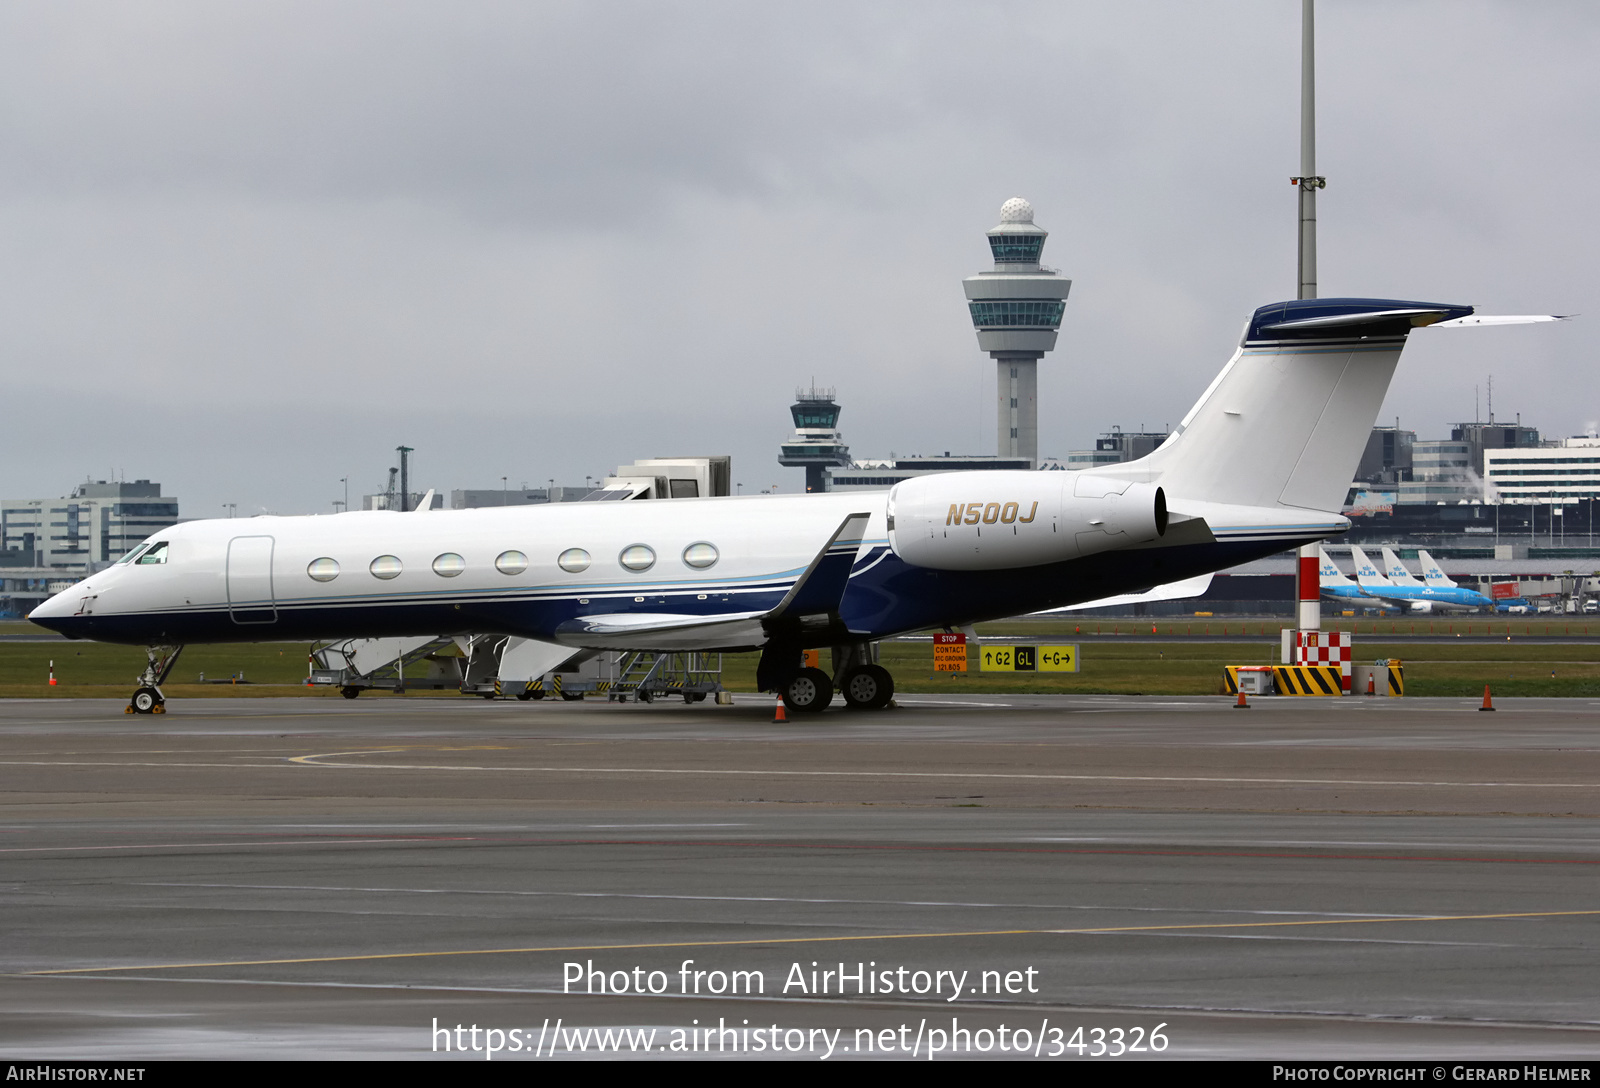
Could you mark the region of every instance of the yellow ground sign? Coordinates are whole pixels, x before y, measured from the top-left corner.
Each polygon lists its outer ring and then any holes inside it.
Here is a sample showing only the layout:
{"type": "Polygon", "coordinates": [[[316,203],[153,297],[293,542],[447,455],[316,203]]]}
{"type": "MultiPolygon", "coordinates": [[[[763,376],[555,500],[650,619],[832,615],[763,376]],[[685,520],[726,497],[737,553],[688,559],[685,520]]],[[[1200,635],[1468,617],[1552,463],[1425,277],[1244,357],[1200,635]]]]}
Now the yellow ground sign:
{"type": "Polygon", "coordinates": [[[1079,656],[1077,645],[991,645],[985,644],[980,651],[980,670],[985,671],[1028,672],[1077,672],[1079,656]]]}

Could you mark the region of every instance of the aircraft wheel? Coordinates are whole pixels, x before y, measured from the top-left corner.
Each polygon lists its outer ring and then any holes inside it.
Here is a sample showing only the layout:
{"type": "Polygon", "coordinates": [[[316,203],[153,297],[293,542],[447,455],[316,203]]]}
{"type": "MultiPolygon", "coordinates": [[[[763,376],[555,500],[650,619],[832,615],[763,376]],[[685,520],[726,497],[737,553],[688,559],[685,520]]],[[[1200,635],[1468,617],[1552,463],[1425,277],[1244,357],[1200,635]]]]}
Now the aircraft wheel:
{"type": "Polygon", "coordinates": [[[820,713],[831,703],[834,693],[832,682],[826,673],[819,669],[805,667],[788,680],[782,691],[782,697],[789,711],[799,713],[820,713]]]}
{"type": "Polygon", "coordinates": [[[162,701],[156,689],[148,687],[140,687],[133,695],[130,704],[134,713],[143,714],[153,713],[162,701]]]}
{"type": "Polygon", "coordinates": [[[360,694],[362,689],[352,686],[343,686],[340,690],[340,694],[347,699],[356,699],[360,694]]]}
{"type": "Polygon", "coordinates": [[[893,697],[894,687],[892,676],[887,669],[874,663],[850,670],[843,679],[841,686],[848,708],[860,710],[873,710],[885,708],[893,697]]]}

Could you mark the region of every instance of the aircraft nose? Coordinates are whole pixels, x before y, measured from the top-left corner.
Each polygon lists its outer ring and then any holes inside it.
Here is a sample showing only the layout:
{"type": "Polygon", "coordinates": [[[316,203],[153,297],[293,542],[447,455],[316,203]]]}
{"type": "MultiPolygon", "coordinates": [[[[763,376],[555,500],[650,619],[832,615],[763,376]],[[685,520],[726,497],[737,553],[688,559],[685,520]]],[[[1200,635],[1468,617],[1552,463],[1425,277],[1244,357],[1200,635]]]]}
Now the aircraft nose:
{"type": "Polygon", "coordinates": [[[27,617],[32,622],[64,634],[77,610],[78,598],[83,595],[81,587],[73,587],[48,599],[30,612],[27,617]]]}

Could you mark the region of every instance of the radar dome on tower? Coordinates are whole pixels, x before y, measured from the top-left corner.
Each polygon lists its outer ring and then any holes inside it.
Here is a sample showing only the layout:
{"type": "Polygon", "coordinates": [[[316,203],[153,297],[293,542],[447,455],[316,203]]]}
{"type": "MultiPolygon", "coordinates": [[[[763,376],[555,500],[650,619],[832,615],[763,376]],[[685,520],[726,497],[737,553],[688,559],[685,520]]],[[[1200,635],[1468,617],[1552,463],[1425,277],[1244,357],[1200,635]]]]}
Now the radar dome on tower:
{"type": "Polygon", "coordinates": [[[1071,281],[1039,263],[1048,232],[1033,222],[1034,209],[1027,200],[1015,196],[1002,204],[999,224],[986,233],[995,268],[964,279],[964,289],[980,348],[997,363],[997,419],[998,457],[1038,464],[1037,364],[1055,345],[1071,281]]]}
{"type": "Polygon", "coordinates": [[[1020,197],[1014,197],[1007,200],[1002,206],[1000,216],[1002,223],[1032,223],[1034,212],[1032,205],[1025,199],[1020,197]]]}

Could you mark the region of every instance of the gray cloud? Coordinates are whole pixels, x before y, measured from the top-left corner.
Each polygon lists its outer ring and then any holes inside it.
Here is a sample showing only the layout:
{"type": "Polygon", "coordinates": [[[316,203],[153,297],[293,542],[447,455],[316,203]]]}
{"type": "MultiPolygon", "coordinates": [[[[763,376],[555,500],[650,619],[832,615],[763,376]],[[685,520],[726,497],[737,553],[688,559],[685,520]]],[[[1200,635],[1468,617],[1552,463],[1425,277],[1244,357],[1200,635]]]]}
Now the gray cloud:
{"type": "MultiPolygon", "coordinates": [[[[0,12],[0,347],[14,407],[1,489],[10,494],[52,493],[115,468],[163,480],[196,516],[225,501],[287,511],[325,508],[345,474],[374,490],[400,441],[417,447],[423,486],[494,486],[499,478],[572,481],[642,455],[730,451],[745,485],[798,487],[798,474],[774,463],[793,386],[815,379],[840,387],[847,435],[858,454],[990,448],[992,368],[975,348],[958,281],[988,264],[982,237],[1006,196],[1027,195],[1052,235],[1045,259],[1076,279],[1060,346],[1042,370],[1043,447],[1059,455],[1105,428],[1174,423],[1223,361],[1248,310],[1292,291],[1298,5],[1262,2],[1221,5],[272,4],[12,5],[0,12]]],[[[1597,14],[1584,4],[1324,3],[1319,13],[1323,292],[1464,301],[1501,311],[1592,311],[1594,230],[1584,184],[1594,152],[1597,14]]],[[[1418,337],[1384,412],[1428,434],[1471,412],[1472,385],[1495,372],[1498,410],[1565,434],[1599,411],[1585,370],[1594,334],[1583,324],[1418,337]]]]}

